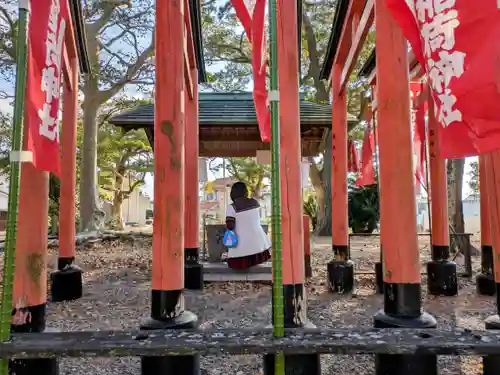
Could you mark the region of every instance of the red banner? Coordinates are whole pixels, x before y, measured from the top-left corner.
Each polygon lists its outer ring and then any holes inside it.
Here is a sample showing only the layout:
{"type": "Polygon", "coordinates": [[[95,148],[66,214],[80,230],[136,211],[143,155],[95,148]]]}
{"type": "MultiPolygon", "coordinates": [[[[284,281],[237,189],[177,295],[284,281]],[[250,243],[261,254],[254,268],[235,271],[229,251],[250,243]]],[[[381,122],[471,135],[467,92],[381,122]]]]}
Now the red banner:
{"type": "Polygon", "coordinates": [[[370,121],[367,125],[365,131],[361,154],[362,154],[361,167],[360,174],[356,182],[356,186],[363,186],[372,185],[376,183],[375,178],[375,173],[373,160],[374,144],[374,135],[372,131],[372,122],[370,121]]]}
{"type": "Polygon", "coordinates": [[[230,0],[235,10],[236,15],[240,21],[252,46],[252,68],[254,83],[253,95],[257,119],[258,121],[261,140],[266,143],[270,142],[271,131],[270,130],[270,114],[267,99],[266,76],[267,65],[266,60],[265,21],[265,16],[266,0],[230,0]]]}
{"type": "Polygon", "coordinates": [[[440,156],[444,158],[458,158],[491,152],[500,149],[500,112],[497,107],[500,102],[499,75],[500,45],[500,12],[498,0],[385,0],[388,7],[409,41],[418,60],[425,69],[432,89],[432,97],[436,106],[436,117],[442,127],[439,135],[441,144],[440,156]]]}
{"type": "Polygon", "coordinates": [[[355,145],[353,141],[349,140],[348,143],[348,172],[352,172],[355,173],[359,172],[360,168],[358,154],[355,145]]]}
{"type": "Polygon", "coordinates": [[[28,61],[26,101],[27,105],[26,111],[27,117],[25,121],[28,128],[28,148],[33,154],[33,164],[36,168],[53,173],[59,177],[60,171],[59,138],[59,104],[61,87],[64,41],[65,32],[69,18],[69,14],[66,0],[31,0],[31,13],[28,36],[28,61]]]}

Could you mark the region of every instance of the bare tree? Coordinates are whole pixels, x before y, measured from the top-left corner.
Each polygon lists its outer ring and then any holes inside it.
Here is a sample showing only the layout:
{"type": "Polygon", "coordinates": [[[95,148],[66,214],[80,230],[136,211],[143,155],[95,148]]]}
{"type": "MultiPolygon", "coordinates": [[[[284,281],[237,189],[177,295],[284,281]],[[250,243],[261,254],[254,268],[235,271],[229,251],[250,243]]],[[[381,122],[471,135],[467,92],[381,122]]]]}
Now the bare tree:
{"type": "MultiPolygon", "coordinates": [[[[98,124],[97,117],[102,105],[119,93],[127,86],[132,85],[138,90],[149,91],[154,81],[153,56],[154,50],[154,0],[134,0],[133,6],[131,0],[87,0],[84,9],[85,24],[89,57],[92,68],[92,74],[84,78],[80,88],[84,96],[82,105],[84,133],[83,139],[80,193],[80,203],[81,229],[86,230],[98,229],[102,215],[99,207],[97,183],[97,150],[98,124]]],[[[14,75],[16,35],[16,2],[12,0],[3,0],[0,6],[0,79],[14,84],[14,75]]],[[[0,98],[7,97],[13,93],[0,91],[0,98]]]]}
{"type": "Polygon", "coordinates": [[[128,85],[134,85],[141,90],[147,90],[154,82],[153,56],[154,50],[154,2],[150,0],[135,0],[133,8],[130,1],[111,0],[103,1],[88,1],[84,11],[85,16],[89,58],[93,70],[91,75],[86,78],[81,88],[84,95],[82,107],[84,131],[82,153],[83,162],[81,170],[80,197],[80,211],[81,229],[85,231],[100,229],[102,214],[100,208],[97,187],[97,151],[98,129],[97,117],[102,105],[111,99],[120,92],[128,85]]]}

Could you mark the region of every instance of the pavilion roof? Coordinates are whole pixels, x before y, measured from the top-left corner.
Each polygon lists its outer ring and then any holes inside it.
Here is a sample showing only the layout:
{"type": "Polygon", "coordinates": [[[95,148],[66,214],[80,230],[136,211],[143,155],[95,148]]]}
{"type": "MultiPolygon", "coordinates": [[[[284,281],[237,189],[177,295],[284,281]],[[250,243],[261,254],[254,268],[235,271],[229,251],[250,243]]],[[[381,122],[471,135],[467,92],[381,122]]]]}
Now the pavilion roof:
{"type": "Polygon", "coordinates": [[[323,63],[322,69],[320,75],[320,79],[328,79],[330,75],[332,69],[333,61],[335,57],[338,47],[349,5],[350,0],[338,0],[336,4],[333,22],[328,45],[323,63]]]}
{"type": "MultiPolygon", "coordinates": [[[[245,92],[235,93],[215,93],[201,92],[199,95],[199,120],[200,126],[213,125],[241,125],[245,124],[254,125],[258,125],[252,93],[245,92]]],[[[153,126],[154,122],[154,104],[144,104],[133,109],[116,115],[111,118],[110,123],[125,128],[142,128],[153,126]]],[[[332,110],[330,104],[319,104],[304,100],[304,96],[302,94],[300,104],[300,115],[302,124],[324,125],[330,128],[332,119],[332,110]]],[[[353,122],[357,121],[354,116],[349,115],[348,121],[353,122]]]]}
{"type": "Polygon", "coordinates": [[[200,0],[189,0],[190,12],[190,17],[192,26],[193,40],[195,52],[198,71],[198,79],[199,83],[205,83],[207,80],[205,64],[203,48],[202,32],[201,9],[201,5],[200,0]]]}
{"type": "MultiPolygon", "coordinates": [[[[252,94],[247,92],[237,93],[211,93],[201,92],[199,96],[200,156],[210,157],[221,156],[255,156],[257,150],[264,150],[269,149],[269,145],[261,142],[252,94]]],[[[302,146],[302,156],[314,156],[318,154],[325,129],[331,128],[332,116],[332,109],[330,104],[319,104],[307,101],[301,95],[300,108],[302,146]]],[[[108,121],[112,124],[122,127],[127,130],[144,128],[152,145],[154,142],[154,104],[145,104],[131,110],[114,116],[108,121]]],[[[348,121],[356,124],[357,119],[349,114],[348,121]]],[[[281,123],[282,127],[287,125],[281,123]]]]}
{"type": "Polygon", "coordinates": [[[370,54],[369,56],[361,68],[358,74],[359,79],[360,78],[366,78],[370,76],[375,69],[376,67],[376,53],[375,49],[373,49],[370,54]]]}

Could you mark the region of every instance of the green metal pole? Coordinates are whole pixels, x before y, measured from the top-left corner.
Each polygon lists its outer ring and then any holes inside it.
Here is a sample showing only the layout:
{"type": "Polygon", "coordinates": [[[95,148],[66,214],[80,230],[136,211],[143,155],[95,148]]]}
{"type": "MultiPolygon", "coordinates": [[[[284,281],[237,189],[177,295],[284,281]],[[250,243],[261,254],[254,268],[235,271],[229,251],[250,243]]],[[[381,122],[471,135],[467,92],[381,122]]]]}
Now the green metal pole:
{"type": "MultiPolygon", "coordinates": [[[[280,158],[279,115],[278,81],[277,50],[277,13],[276,0],[269,0],[270,70],[270,99],[272,170],[272,234],[273,254],[272,258],[273,266],[273,308],[274,313],[273,317],[274,333],[275,337],[284,337],[284,304],[282,270],[282,241],[281,218],[280,176],[279,169],[280,158]]],[[[285,375],[285,361],[283,353],[277,353],[275,360],[275,375],[285,375]]]]}
{"type": "MultiPolygon", "coordinates": [[[[12,151],[10,165],[10,179],[6,236],[4,255],[3,291],[0,309],[0,342],[4,342],[10,339],[13,290],[13,285],[17,228],[19,195],[19,189],[21,172],[20,167],[20,153],[22,145],[24,105],[26,88],[27,54],[27,36],[29,12],[29,0],[19,0],[19,15],[16,56],[17,60],[16,84],[12,138],[12,151]]],[[[0,364],[0,375],[8,375],[8,360],[2,360],[0,364]]]]}

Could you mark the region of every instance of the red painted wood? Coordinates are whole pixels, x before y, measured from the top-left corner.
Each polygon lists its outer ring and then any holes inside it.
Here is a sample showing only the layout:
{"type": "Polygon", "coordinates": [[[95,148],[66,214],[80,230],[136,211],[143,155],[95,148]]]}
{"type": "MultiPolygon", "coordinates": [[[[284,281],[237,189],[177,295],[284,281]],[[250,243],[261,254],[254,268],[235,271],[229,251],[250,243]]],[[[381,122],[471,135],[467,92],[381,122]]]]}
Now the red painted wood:
{"type": "Polygon", "coordinates": [[[383,243],[384,281],[390,283],[420,283],[419,249],[417,241],[416,222],[416,209],[410,110],[409,78],[407,52],[407,41],[386,7],[385,0],[376,0],[375,13],[377,59],[376,63],[377,69],[378,132],[380,172],[381,218],[381,242],[383,243]]]}
{"type": "Polygon", "coordinates": [[[191,75],[193,78],[193,84],[194,92],[193,99],[189,99],[186,93],[186,102],[185,147],[185,184],[184,188],[185,196],[185,248],[198,248],[199,244],[199,172],[198,167],[199,143],[198,98],[197,69],[191,69],[191,75]]]}
{"type": "MultiPolygon", "coordinates": [[[[46,303],[47,287],[47,253],[48,231],[48,199],[49,173],[34,168],[31,163],[22,163],[19,199],[19,207],[15,267],[14,278],[13,307],[18,309],[23,307],[40,305],[46,303]]],[[[24,127],[23,149],[26,151],[28,135],[28,127],[24,127]]]]}
{"type": "Polygon", "coordinates": [[[434,106],[433,100],[428,100],[428,129],[429,151],[430,190],[431,208],[431,224],[432,228],[431,235],[431,241],[433,245],[442,246],[449,246],[449,227],[448,208],[446,160],[439,157],[440,142],[438,134],[440,125],[435,117],[434,106]]]}
{"type": "Polygon", "coordinates": [[[484,155],[478,156],[479,162],[479,183],[480,197],[483,197],[480,200],[480,214],[481,236],[481,246],[492,246],[492,241],[490,219],[490,210],[487,197],[488,193],[486,162],[484,155]]]}
{"type": "Polygon", "coordinates": [[[301,150],[300,127],[299,92],[299,73],[297,67],[299,59],[297,34],[297,0],[277,0],[278,20],[278,60],[280,99],[280,169],[281,191],[282,222],[283,264],[283,284],[299,284],[305,281],[304,263],[304,239],[302,218],[303,214],[303,204],[301,180],[301,150]]]}
{"type": "Polygon", "coordinates": [[[65,82],[63,90],[63,112],[61,142],[61,164],[59,228],[59,257],[70,258],[75,256],[76,218],[76,159],[77,137],[78,97],[78,63],[77,59],[71,59],[71,64],[70,71],[73,73],[72,80],[74,84],[72,88],[68,87],[65,82]]]}
{"type": "Polygon", "coordinates": [[[349,242],[348,233],[348,208],[347,185],[347,173],[348,169],[347,156],[347,109],[346,92],[341,90],[340,85],[341,67],[336,64],[333,68],[334,72],[332,84],[333,89],[332,128],[332,216],[332,246],[348,246],[349,242]]]}
{"type": "Polygon", "coordinates": [[[184,133],[185,129],[184,118],[184,1],[180,0],[156,1],[156,67],[155,102],[162,105],[155,105],[155,151],[154,210],[152,284],[153,290],[182,290],[184,285],[184,133]]]}

